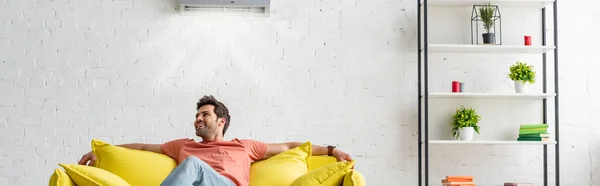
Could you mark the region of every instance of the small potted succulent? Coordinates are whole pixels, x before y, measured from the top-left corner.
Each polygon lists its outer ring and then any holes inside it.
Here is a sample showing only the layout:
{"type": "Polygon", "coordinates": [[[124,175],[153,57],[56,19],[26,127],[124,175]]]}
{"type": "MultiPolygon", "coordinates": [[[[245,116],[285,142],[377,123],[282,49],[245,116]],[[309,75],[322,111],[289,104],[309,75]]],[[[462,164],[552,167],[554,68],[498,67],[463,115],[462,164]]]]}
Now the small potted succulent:
{"type": "Polygon", "coordinates": [[[529,84],[531,84],[535,83],[536,74],[534,70],[533,71],[533,66],[527,64],[519,61],[516,61],[518,62],[510,67],[510,72],[508,75],[510,79],[514,81],[514,85],[516,93],[525,93],[529,92],[529,84]]]}
{"type": "Polygon", "coordinates": [[[479,123],[482,117],[472,108],[466,108],[463,106],[457,109],[452,117],[452,123],[451,121],[452,130],[452,134],[455,139],[459,139],[465,141],[471,141],[475,133],[479,134],[479,128],[480,130],[479,123]]]}

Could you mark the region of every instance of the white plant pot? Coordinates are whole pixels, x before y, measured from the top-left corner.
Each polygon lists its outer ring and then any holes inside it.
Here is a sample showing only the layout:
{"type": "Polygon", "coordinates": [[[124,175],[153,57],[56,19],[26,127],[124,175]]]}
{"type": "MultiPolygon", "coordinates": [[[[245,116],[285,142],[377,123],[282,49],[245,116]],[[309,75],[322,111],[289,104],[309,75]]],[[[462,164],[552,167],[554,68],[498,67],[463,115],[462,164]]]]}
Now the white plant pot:
{"type": "Polygon", "coordinates": [[[464,128],[460,128],[458,132],[459,132],[459,136],[461,140],[466,141],[471,141],[473,138],[475,131],[473,127],[462,127],[464,128]]]}
{"type": "Polygon", "coordinates": [[[514,84],[516,93],[528,93],[529,91],[529,84],[525,83],[523,83],[520,81],[514,81],[514,84]]]}

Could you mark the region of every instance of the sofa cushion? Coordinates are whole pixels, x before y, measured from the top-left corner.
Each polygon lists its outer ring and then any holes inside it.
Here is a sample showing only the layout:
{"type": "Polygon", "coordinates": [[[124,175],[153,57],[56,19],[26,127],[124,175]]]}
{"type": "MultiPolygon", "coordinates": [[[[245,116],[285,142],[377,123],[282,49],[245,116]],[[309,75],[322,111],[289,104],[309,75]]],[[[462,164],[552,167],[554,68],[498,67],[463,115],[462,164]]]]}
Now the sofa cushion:
{"type": "Polygon", "coordinates": [[[118,176],[111,173],[105,170],[95,167],[76,164],[58,164],[63,167],[68,175],[74,182],[76,185],[85,186],[130,186],[130,184],[118,176]]]}
{"type": "Polygon", "coordinates": [[[310,156],[307,160],[309,170],[308,170],[309,172],[313,170],[329,164],[338,162],[336,161],[338,160],[334,157],[332,156],[310,156]]]}
{"type": "Polygon", "coordinates": [[[347,173],[351,171],[354,164],[357,160],[352,160],[352,161],[332,163],[315,169],[300,177],[295,180],[290,186],[311,186],[315,185],[326,186],[338,186],[342,185],[344,177],[347,173]]]}
{"type": "Polygon", "coordinates": [[[359,172],[355,170],[352,170],[344,176],[343,185],[341,186],[366,186],[366,183],[364,178],[362,174],[359,172]]]}
{"type": "Polygon", "coordinates": [[[55,168],[54,172],[51,176],[49,182],[49,186],[75,186],[75,183],[71,179],[66,172],[59,168],[55,168]]]}
{"type": "Polygon", "coordinates": [[[312,154],[312,146],[310,142],[305,142],[305,143],[295,148],[286,151],[264,160],[256,162],[251,165],[250,180],[250,186],[275,186],[290,185],[294,180],[308,172],[307,160],[312,154]]]}
{"type": "Polygon", "coordinates": [[[175,160],[165,155],[157,153],[146,151],[129,149],[124,147],[114,146],[99,140],[92,140],[92,150],[97,158],[94,166],[108,171],[122,178],[132,185],[160,185],[163,181],[177,165],[175,160]]]}

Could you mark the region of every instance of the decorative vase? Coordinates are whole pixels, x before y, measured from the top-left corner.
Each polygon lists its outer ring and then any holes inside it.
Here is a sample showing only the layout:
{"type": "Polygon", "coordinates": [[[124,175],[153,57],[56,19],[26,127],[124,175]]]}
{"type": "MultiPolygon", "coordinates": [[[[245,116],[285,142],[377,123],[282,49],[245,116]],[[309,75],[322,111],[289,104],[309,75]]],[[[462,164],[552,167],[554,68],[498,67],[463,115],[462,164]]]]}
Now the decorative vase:
{"type": "Polygon", "coordinates": [[[464,141],[471,141],[473,139],[474,133],[475,132],[473,127],[462,127],[464,128],[460,128],[458,132],[459,132],[459,138],[464,141]]]}
{"type": "Polygon", "coordinates": [[[493,33],[483,33],[482,35],[483,39],[483,43],[486,44],[495,44],[495,34],[493,33]]]}
{"type": "Polygon", "coordinates": [[[529,91],[529,87],[527,83],[524,83],[520,81],[514,81],[514,84],[516,93],[528,93],[529,91]]]}

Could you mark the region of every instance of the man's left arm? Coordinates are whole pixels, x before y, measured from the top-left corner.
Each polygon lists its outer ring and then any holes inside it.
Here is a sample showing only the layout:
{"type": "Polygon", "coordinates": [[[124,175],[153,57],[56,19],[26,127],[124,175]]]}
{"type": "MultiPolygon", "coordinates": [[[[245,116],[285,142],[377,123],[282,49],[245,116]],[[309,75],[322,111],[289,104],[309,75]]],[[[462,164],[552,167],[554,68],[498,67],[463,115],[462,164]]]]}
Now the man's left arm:
{"type": "MultiPolygon", "coordinates": [[[[280,153],[294,148],[299,146],[303,144],[304,143],[296,142],[288,142],[284,143],[273,143],[267,144],[267,147],[263,157],[263,159],[266,159],[276,155],[280,153]]],[[[333,150],[332,155],[339,161],[351,161],[352,159],[350,155],[336,148],[334,149],[333,150]]],[[[328,155],[328,151],[329,151],[328,147],[324,146],[316,145],[312,145],[312,156],[328,155]]]]}

